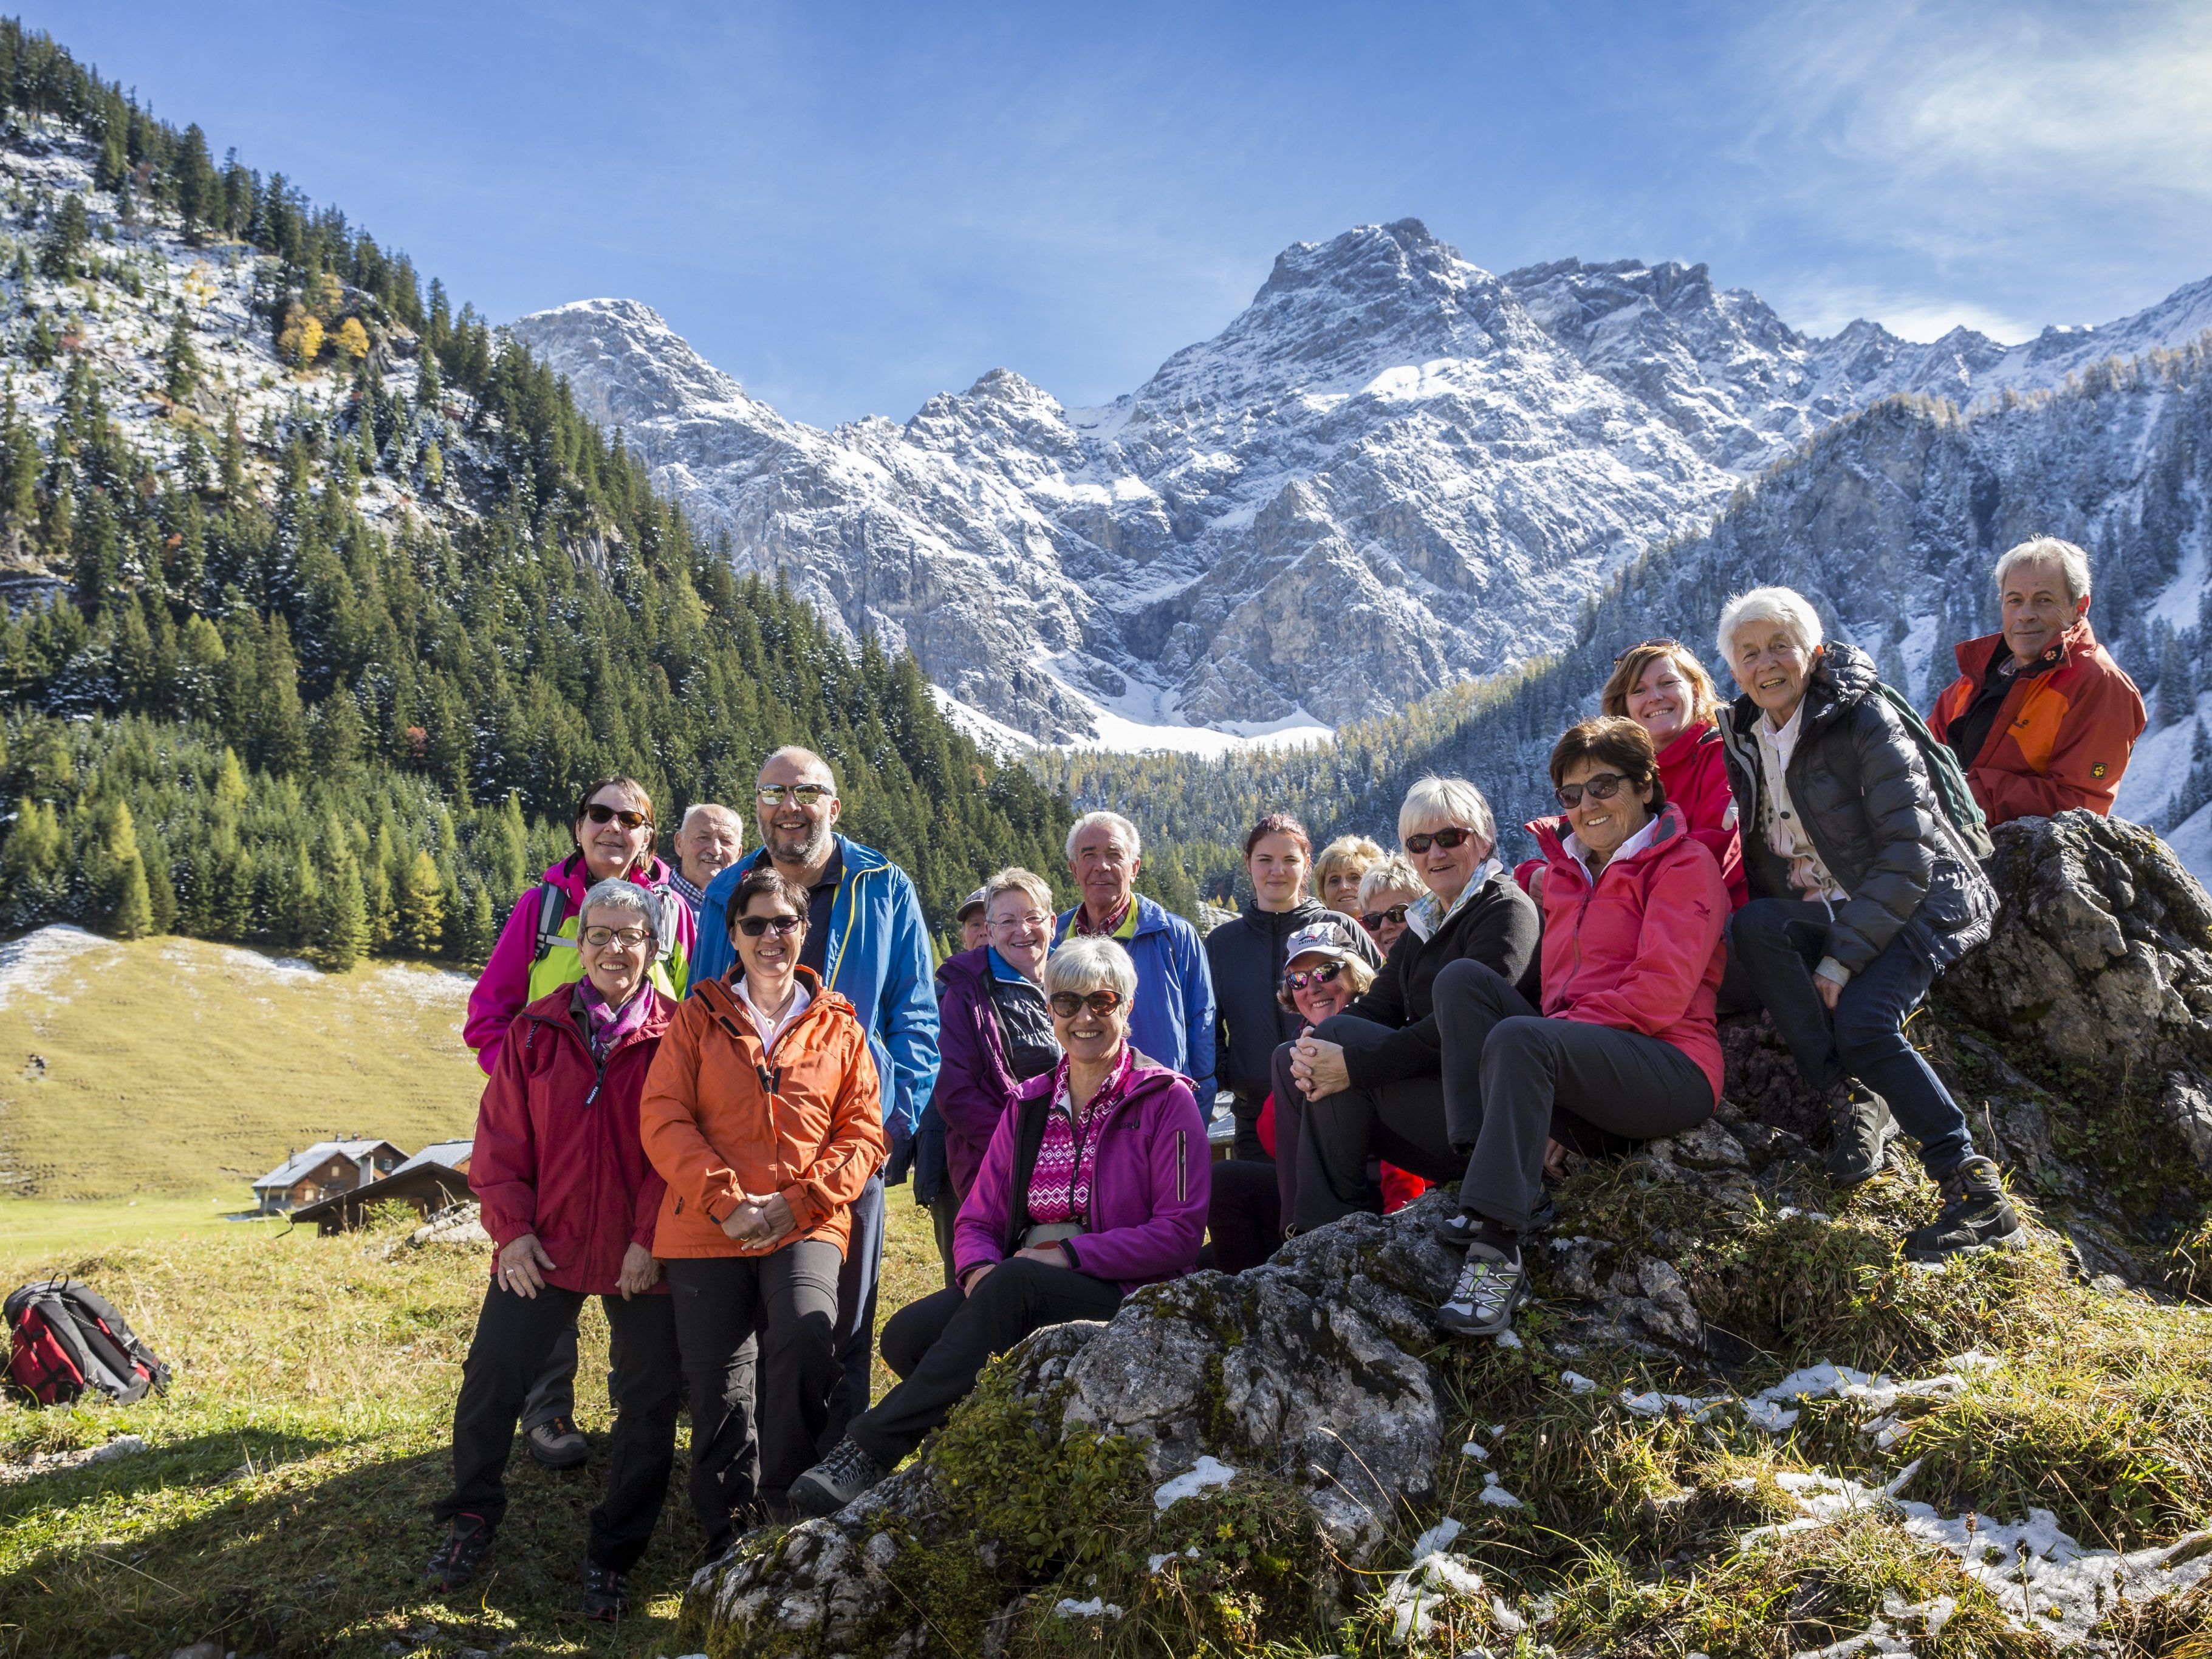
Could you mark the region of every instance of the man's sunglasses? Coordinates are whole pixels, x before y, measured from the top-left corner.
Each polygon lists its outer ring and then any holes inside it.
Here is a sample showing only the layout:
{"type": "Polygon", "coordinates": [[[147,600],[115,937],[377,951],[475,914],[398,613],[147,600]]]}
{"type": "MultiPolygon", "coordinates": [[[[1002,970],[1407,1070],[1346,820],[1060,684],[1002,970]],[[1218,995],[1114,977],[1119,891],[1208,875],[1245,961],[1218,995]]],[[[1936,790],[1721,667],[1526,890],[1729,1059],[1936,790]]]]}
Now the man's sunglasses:
{"type": "Polygon", "coordinates": [[[1405,921],[1409,908],[1408,904],[1401,902],[1389,907],[1381,911],[1364,914],[1361,918],[1364,926],[1371,933],[1385,923],[1398,924],[1405,921]]]}
{"type": "Polygon", "coordinates": [[[1340,962],[1331,962],[1315,969],[1286,973],[1284,984],[1294,994],[1305,989],[1310,983],[1317,986],[1332,983],[1343,972],[1344,963],[1340,962]]]}
{"type": "Polygon", "coordinates": [[[1620,775],[1601,773],[1594,775],[1581,784],[1560,786],[1556,791],[1557,798],[1563,807],[1571,810],[1581,805],[1585,792],[1593,801],[1611,800],[1629,780],[1620,775]]]}
{"type": "Polygon", "coordinates": [[[1449,827],[1432,833],[1419,833],[1405,837],[1404,844],[1408,853],[1417,856],[1426,854],[1432,845],[1449,850],[1455,849],[1465,843],[1477,839],[1475,831],[1460,827],[1449,827]]]}
{"type": "Polygon", "coordinates": [[[584,817],[594,824],[603,825],[611,821],[617,822],[626,830],[634,830],[652,824],[653,821],[649,815],[632,809],[618,808],[594,801],[584,808],[584,817]]]}
{"type": "Polygon", "coordinates": [[[748,915],[738,918],[735,924],[736,927],[748,938],[758,938],[772,931],[780,937],[790,935],[805,926],[805,919],[795,915],[783,914],[771,916],[748,915]]]}
{"type": "Polygon", "coordinates": [[[1612,659],[1616,666],[1632,652],[1653,647],[1672,647],[1680,649],[1686,649],[1679,640],[1670,637],[1660,637],[1647,640],[1624,648],[1612,659]]]}
{"type": "Polygon", "coordinates": [[[823,800],[836,799],[835,788],[819,784],[802,784],[794,786],[760,786],[757,790],[757,798],[763,805],[774,806],[787,801],[804,806],[812,806],[823,800]]]}
{"type": "Polygon", "coordinates": [[[1065,992],[1053,994],[1048,1000],[1052,1012],[1064,1018],[1072,1018],[1085,1009],[1094,1015],[1104,1015],[1113,1012],[1121,1006],[1122,1000],[1120,992],[1111,989],[1102,989],[1085,994],[1065,992]]]}

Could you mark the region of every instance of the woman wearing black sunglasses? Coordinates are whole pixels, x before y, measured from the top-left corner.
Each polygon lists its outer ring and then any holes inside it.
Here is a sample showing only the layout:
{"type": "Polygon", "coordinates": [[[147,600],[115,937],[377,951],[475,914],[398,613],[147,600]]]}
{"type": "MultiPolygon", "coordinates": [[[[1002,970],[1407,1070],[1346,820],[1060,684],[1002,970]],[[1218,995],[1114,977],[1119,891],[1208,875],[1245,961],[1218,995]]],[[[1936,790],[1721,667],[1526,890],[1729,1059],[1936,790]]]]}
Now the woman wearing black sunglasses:
{"type": "Polygon", "coordinates": [[[1044,986],[1062,1056],[1055,1067],[1021,1085],[1014,1107],[1001,1117],[955,1228],[958,1288],[938,1291],[902,1310],[884,1326],[881,1352],[903,1381],[853,1421],[835,1452],[792,1485],[793,1504],[817,1515],[835,1511],[884,1479],[969,1393],[988,1361],[1047,1324],[1109,1318],[1129,1291],[1192,1272],[1200,1255],[1211,1187],[1206,1129],[1189,1085],[1177,1073],[1141,1055],[1127,1042],[1128,1012],[1138,985],[1135,968],[1119,942],[1087,935],[1066,939],[1047,961],[1044,986]]]}
{"type": "Polygon", "coordinates": [[[1278,1051],[1274,1072],[1278,1115],[1304,1100],[1304,1125],[1294,1155],[1286,1137],[1279,1138],[1277,1167],[1285,1224],[1305,1231],[1354,1211],[1380,1209],[1381,1195],[1368,1176],[1370,1158],[1379,1158],[1425,1180],[1457,1180],[1466,1158],[1453,1150],[1445,1120],[1436,989],[1438,974],[1449,963],[1469,958],[1515,981],[1527,970],[1537,947],[1540,925],[1534,906],[1494,858],[1495,819],[1483,794],[1468,780],[1426,777],[1410,788],[1400,812],[1401,842],[1428,891],[1407,911],[1407,927],[1367,993],[1316,1030],[1278,1051]]]}

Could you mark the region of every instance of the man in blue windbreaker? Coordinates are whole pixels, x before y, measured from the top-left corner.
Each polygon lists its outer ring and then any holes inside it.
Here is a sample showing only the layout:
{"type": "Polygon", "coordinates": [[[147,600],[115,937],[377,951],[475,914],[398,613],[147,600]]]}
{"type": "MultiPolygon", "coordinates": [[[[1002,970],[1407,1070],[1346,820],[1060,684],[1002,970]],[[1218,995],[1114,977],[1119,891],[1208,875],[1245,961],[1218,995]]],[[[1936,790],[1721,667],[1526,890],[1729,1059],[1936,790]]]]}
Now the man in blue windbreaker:
{"type": "MultiPolygon", "coordinates": [[[[801,963],[852,1004],[868,1039],[881,1085],[884,1126],[897,1164],[933,1091],[938,1065],[939,1019],[929,931],[909,877],[879,853],[833,832],[841,809],[833,772],[821,756],[791,745],[772,753],[759,773],[756,812],[763,844],[756,854],[721,871],[706,889],[690,983],[724,977],[735,955],[725,919],[729,896],[744,872],[764,860],[811,896],[801,963]]],[[[850,1237],[840,1281],[837,1346],[841,1373],[820,1450],[825,1453],[838,1443],[848,1419],[868,1407],[878,1283],[884,1238],[884,1182],[878,1173],[852,1206],[850,1237]]]]}
{"type": "Polygon", "coordinates": [[[1059,917],[1054,943],[1085,935],[1109,936],[1121,943],[1136,966],[1138,986],[1129,1020],[1129,1042],[1139,1052],[1190,1079],[1203,1115],[1212,1115],[1215,1089],[1216,1006],[1208,964],[1200,936],[1192,924],[1134,891],[1141,865],[1139,833],[1128,820],[1113,812],[1094,811],[1079,818],[1070,830],[1066,849],[1082,902],[1059,917]]]}

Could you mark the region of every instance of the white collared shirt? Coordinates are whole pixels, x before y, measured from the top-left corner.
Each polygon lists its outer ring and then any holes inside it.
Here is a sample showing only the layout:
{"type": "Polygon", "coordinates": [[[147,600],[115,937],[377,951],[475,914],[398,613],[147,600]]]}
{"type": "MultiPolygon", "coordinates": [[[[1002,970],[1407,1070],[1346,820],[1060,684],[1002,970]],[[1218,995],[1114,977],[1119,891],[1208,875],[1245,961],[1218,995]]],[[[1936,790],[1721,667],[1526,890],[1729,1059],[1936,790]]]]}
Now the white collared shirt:
{"type": "MultiPolygon", "coordinates": [[[[1613,850],[1606,861],[1607,866],[1639,853],[1651,844],[1660,827],[1659,819],[1655,816],[1613,850]]],[[[1589,850],[1578,834],[1571,831],[1563,844],[1565,850],[1589,868],[1589,850]]],[[[1602,872],[1593,871],[1593,877],[1602,872]]]]}
{"type": "Polygon", "coordinates": [[[751,998],[746,976],[739,975],[737,981],[737,996],[752,1019],[762,1041],[764,1054],[771,1054],[778,1039],[810,1006],[811,998],[805,985],[794,976],[790,998],[780,1015],[771,1015],[759,1007],[751,998]]]}
{"type": "Polygon", "coordinates": [[[1766,820],[1763,827],[1771,849],[1789,865],[1789,884],[1802,897],[1841,902],[1850,896],[1826,867],[1788,791],[1786,770],[1801,736],[1805,702],[1802,698],[1788,720],[1777,730],[1763,713],[1754,722],[1766,784],[1766,820]]]}

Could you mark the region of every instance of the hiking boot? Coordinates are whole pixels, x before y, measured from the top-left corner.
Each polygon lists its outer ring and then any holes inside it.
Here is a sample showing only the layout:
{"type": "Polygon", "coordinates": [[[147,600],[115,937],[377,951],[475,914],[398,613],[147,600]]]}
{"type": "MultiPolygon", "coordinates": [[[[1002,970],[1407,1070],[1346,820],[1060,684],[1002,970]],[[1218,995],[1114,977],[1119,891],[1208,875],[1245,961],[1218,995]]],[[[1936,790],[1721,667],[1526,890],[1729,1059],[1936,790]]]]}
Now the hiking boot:
{"type": "Polygon", "coordinates": [[[586,1559],[583,1575],[582,1611],[586,1619],[612,1623],[619,1620],[628,1609],[626,1574],[586,1559]]]}
{"type": "Polygon", "coordinates": [[[1975,1156],[1939,1179],[1943,1206],[1935,1221],[1908,1234],[1903,1244],[1908,1260],[1936,1263],[1954,1255],[1977,1253],[1991,1249],[2018,1249],[2027,1244],[2027,1232],[2005,1194],[1997,1167],[1988,1158],[1975,1156]]]}
{"type": "Polygon", "coordinates": [[[441,1592],[460,1588],[471,1581],[495,1535],[493,1529],[477,1514],[465,1513],[452,1518],[446,1535],[430,1558],[423,1574],[426,1588],[441,1592]]]}
{"type": "Polygon", "coordinates": [[[1830,1091],[1826,1105],[1832,1138],[1826,1164],[1827,1176],[1832,1185],[1848,1189],[1863,1183],[1881,1169],[1888,1144],[1899,1132],[1886,1100],[1854,1079],[1846,1079],[1830,1091]]]}
{"type": "Polygon", "coordinates": [[[1473,1337],[1495,1336],[1510,1328],[1514,1313],[1528,1295],[1528,1275],[1516,1249],[1510,1259],[1495,1246],[1478,1241],[1470,1243],[1467,1261],[1450,1297],[1438,1310],[1435,1320],[1440,1328],[1456,1335],[1473,1337]]]}
{"type": "Polygon", "coordinates": [[[889,1472],[848,1437],[842,1440],[829,1456],[796,1478],[788,1490],[788,1500],[792,1510],[806,1516],[825,1516],[836,1512],[886,1478],[889,1472]]]}
{"type": "Polygon", "coordinates": [[[530,1427],[525,1437],[526,1449],[532,1460],[548,1469],[564,1470],[581,1465],[589,1455],[589,1443],[568,1417],[558,1417],[530,1427]]]}

